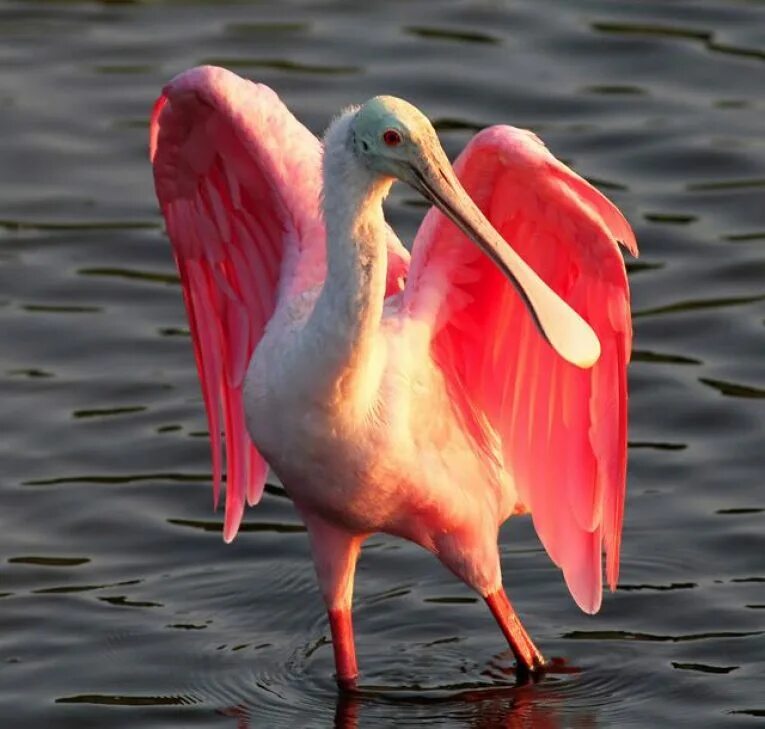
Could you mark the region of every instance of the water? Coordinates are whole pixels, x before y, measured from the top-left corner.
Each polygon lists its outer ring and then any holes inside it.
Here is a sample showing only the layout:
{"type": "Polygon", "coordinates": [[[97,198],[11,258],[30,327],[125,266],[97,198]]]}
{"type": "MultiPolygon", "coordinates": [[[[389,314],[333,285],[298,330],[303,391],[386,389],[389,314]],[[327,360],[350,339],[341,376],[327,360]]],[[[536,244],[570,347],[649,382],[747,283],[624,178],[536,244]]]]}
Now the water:
{"type": "MultiPolygon", "coordinates": [[[[0,0],[0,261],[2,484],[0,495],[0,722],[2,727],[392,727],[755,726],[765,714],[765,519],[763,425],[765,421],[765,145],[763,141],[765,6],[759,2],[709,0],[705,2],[435,2],[28,2],[0,0]],[[512,688],[511,659],[485,607],[423,551],[386,537],[371,539],[360,563],[355,614],[365,693],[353,702],[337,702],[328,632],[299,520],[278,486],[272,486],[232,547],[220,539],[221,515],[211,513],[207,440],[180,294],[155,202],[146,155],[147,115],[157,91],[175,72],[211,60],[271,85],[317,134],[342,105],[384,92],[408,97],[435,119],[451,156],[483,125],[503,121],[535,129],[555,152],[609,194],[623,209],[637,231],[643,257],[630,265],[635,315],[635,361],[631,368],[630,463],[621,586],[595,618],[580,614],[526,519],[515,519],[503,531],[503,561],[510,594],[545,654],[565,660],[538,685],[512,688]]],[[[387,210],[403,239],[411,240],[422,212],[406,189],[397,189],[387,210]]]]}

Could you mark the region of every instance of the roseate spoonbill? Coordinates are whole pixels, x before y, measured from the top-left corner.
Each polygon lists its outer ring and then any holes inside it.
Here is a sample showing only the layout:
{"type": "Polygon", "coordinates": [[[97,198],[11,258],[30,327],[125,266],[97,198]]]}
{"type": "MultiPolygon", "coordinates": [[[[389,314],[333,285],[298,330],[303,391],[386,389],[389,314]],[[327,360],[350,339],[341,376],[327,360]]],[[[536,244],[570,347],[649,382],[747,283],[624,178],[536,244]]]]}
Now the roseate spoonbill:
{"type": "Polygon", "coordinates": [[[151,123],[151,150],[156,188],[180,275],[211,437],[216,506],[222,477],[221,424],[225,430],[227,474],[224,540],[235,538],[246,501],[253,506],[261,498],[268,464],[280,478],[307,528],[320,588],[327,606],[340,687],[354,687],[358,674],[350,613],[355,566],[362,542],[375,531],[400,536],[421,545],[484,598],[513,650],[519,671],[536,670],[545,664],[502,589],[498,528],[510,515],[530,512],[538,535],[581,609],[592,614],[600,608],[602,589],[601,551],[605,548],[607,581],[613,590],[617,580],[626,468],[626,368],[632,347],[628,284],[618,242],[637,254],[633,232],[615,205],[553,156],[533,133],[505,126],[488,127],[473,139],[452,168],[427,117],[406,101],[382,95],[341,113],[328,128],[322,143],[295,119],[272,90],[219,68],[201,67],[183,73],[168,84],[155,105],[151,123]],[[384,220],[382,203],[395,179],[405,181],[433,204],[414,242],[412,259],[384,220]]]}

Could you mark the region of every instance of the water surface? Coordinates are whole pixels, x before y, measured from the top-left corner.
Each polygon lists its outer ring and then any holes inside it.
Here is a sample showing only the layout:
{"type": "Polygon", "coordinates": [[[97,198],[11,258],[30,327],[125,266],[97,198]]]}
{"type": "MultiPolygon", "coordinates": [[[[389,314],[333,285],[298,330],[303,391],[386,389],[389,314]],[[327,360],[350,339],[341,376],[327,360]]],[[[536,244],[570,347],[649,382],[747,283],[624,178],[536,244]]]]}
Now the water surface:
{"type": "MultiPolygon", "coordinates": [[[[765,7],[761,2],[467,1],[369,2],[0,2],[0,265],[2,481],[0,487],[0,725],[24,727],[421,727],[755,726],[765,715],[765,448],[765,137],[765,7]],[[212,513],[205,423],[177,281],[155,202],[146,154],[147,115],[160,86],[180,70],[211,61],[270,84],[317,134],[341,106],[384,92],[408,97],[435,120],[449,155],[457,154],[477,128],[501,121],[532,128],[565,160],[620,204],[636,230],[643,256],[629,265],[635,312],[635,357],[631,369],[630,462],[621,585],[595,618],[580,614],[525,518],[514,519],[502,532],[503,562],[509,593],[544,653],[561,660],[540,684],[514,689],[509,656],[486,608],[425,553],[404,542],[371,538],[360,562],[355,613],[364,692],[355,702],[337,702],[327,627],[299,519],[275,481],[231,547],[220,541],[221,515],[212,513]]],[[[387,212],[402,238],[410,242],[423,211],[409,191],[396,188],[387,212]]]]}

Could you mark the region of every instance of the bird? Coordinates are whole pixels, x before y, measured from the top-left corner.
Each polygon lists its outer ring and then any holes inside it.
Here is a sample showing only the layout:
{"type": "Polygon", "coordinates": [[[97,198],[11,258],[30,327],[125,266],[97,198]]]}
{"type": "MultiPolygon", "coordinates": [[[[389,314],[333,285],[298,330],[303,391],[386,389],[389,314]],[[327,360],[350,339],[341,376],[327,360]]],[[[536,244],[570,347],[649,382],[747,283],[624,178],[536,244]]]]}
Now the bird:
{"type": "Polygon", "coordinates": [[[224,541],[235,539],[246,504],[258,504],[270,469],[278,477],[306,528],[319,587],[328,614],[338,688],[352,692],[360,686],[352,619],[353,576],[363,542],[381,532],[419,544],[484,599],[513,652],[518,677],[543,673],[546,661],[521,622],[503,587],[498,530],[510,516],[530,513],[536,532],[579,607],[588,614],[600,610],[604,576],[613,591],[618,578],[626,480],[627,372],[632,340],[629,287],[620,245],[637,255],[636,238],[622,213],[604,195],[558,159],[534,133],[502,124],[477,132],[452,166],[428,117],[407,101],[383,94],[337,114],[321,140],[297,120],[272,89],[218,67],[200,66],[181,73],[165,85],[151,113],[149,146],[156,192],[179,274],[210,433],[214,500],[217,509],[225,470],[224,541]],[[408,252],[384,218],[383,203],[394,181],[404,182],[431,204],[408,252]]]}

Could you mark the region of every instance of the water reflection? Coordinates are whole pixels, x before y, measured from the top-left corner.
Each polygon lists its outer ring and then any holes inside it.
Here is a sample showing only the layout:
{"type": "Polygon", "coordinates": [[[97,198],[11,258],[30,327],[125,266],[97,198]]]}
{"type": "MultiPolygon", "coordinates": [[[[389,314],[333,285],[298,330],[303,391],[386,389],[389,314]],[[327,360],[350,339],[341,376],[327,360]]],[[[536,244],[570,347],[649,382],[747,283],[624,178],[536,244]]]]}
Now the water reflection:
{"type": "MultiPolygon", "coordinates": [[[[446,723],[473,729],[519,729],[523,727],[542,729],[554,729],[564,726],[559,697],[550,692],[539,692],[532,686],[516,688],[485,689],[473,692],[466,692],[442,701],[424,700],[420,702],[412,699],[402,702],[393,699],[340,693],[337,699],[333,729],[357,729],[361,726],[366,713],[375,708],[376,701],[400,714],[406,714],[406,709],[417,703],[431,706],[427,718],[422,721],[422,725],[440,726],[446,723]],[[434,702],[443,706],[440,711],[433,711],[434,702]]],[[[583,723],[566,716],[565,726],[597,726],[594,722],[583,723]]]]}
{"type": "MultiPolygon", "coordinates": [[[[454,726],[469,729],[556,729],[564,727],[593,728],[598,725],[594,711],[584,709],[577,712],[566,712],[562,693],[532,685],[518,687],[487,688],[463,692],[446,698],[422,697],[408,695],[404,697],[367,691],[352,693],[338,692],[332,726],[336,729],[358,729],[374,718],[391,726],[398,721],[417,720],[417,724],[423,726],[454,726]]],[[[255,729],[262,725],[257,707],[244,704],[222,709],[219,713],[233,719],[232,727],[239,729],[255,729]]]]}
{"type": "Polygon", "coordinates": [[[599,709],[605,698],[625,689],[630,684],[614,681],[614,672],[594,671],[584,680],[580,669],[559,658],[552,659],[548,671],[535,679],[517,680],[508,650],[493,657],[479,678],[455,684],[438,684],[437,670],[430,674],[428,686],[418,684],[419,677],[406,684],[387,684],[363,683],[355,692],[338,692],[329,681],[315,684],[306,676],[300,677],[299,684],[288,685],[274,677],[267,679],[251,677],[252,683],[235,699],[231,694],[217,713],[235,720],[228,726],[245,729],[269,725],[269,719],[273,714],[289,721],[291,712],[310,713],[314,720],[311,726],[332,726],[338,729],[355,729],[368,726],[443,726],[488,729],[504,727],[594,727],[599,709]]]}

